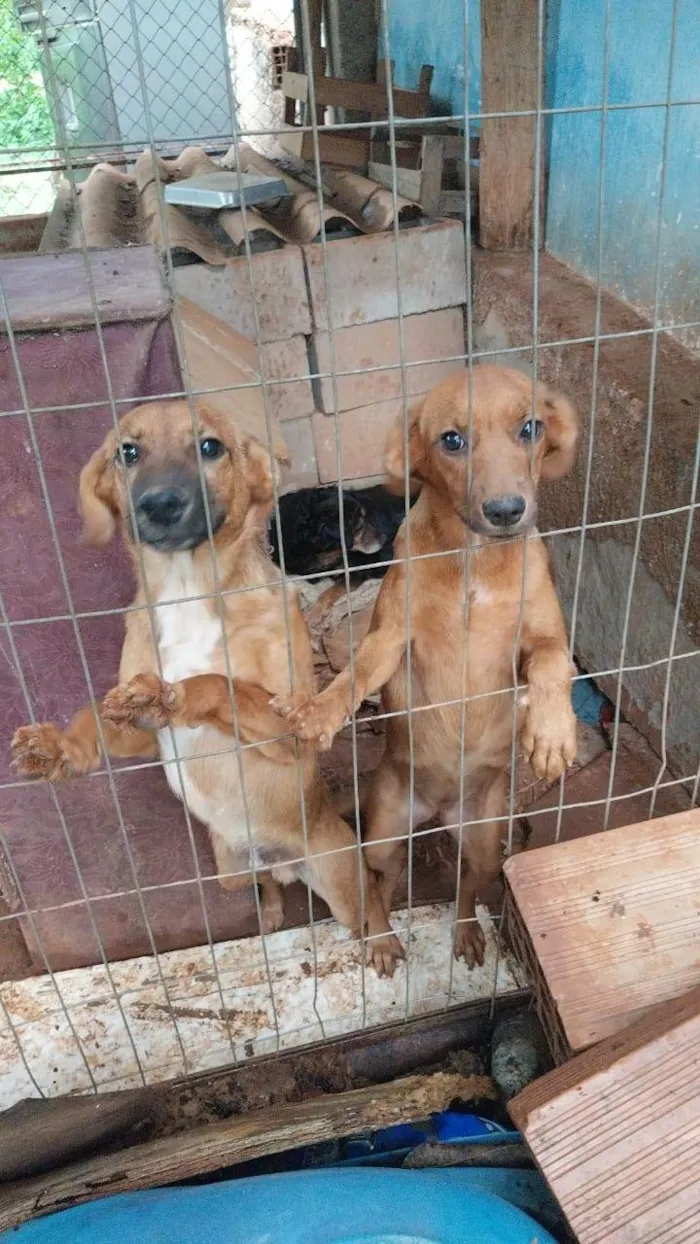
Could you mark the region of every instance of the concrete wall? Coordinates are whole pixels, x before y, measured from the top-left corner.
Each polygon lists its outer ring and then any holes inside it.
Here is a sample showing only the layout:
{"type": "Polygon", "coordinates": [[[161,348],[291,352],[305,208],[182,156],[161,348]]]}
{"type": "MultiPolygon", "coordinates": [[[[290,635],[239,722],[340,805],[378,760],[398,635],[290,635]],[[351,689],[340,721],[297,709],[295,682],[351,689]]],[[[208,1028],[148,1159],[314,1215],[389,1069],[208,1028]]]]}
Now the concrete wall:
{"type": "MultiPolygon", "coordinates": [[[[465,77],[465,29],[464,0],[441,0],[431,5],[420,4],[413,0],[389,0],[389,33],[392,59],[395,63],[395,84],[408,89],[415,89],[421,64],[432,64],[435,68],[432,90],[435,113],[464,113],[465,77]]],[[[480,102],[479,64],[480,60],[480,0],[468,0],[469,36],[469,106],[471,111],[478,111],[480,102]]],[[[379,56],[385,58],[385,43],[380,31],[379,56]]]]}
{"type": "MultiPolygon", "coordinates": [[[[603,185],[603,285],[646,313],[654,303],[655,257],[665,113],[663,106],[608,112],[603,185]]],[[[552,117],[547,134],[548,180],[546,230],[546,249],[578,271],[595,279],[598,261],[598,192],[601,150],[601,114],[599,110],[552,117]]],[[[666,324],[700,320],[700,104],[672,108],[663,201],[662,257],[660,310],[666,324]]],[[[445,0],[439,5],[421,5],[412,0],[392,0],[389,27],[397,84],[412,87],[422,61],[435,64],[434,93],[435,103],[461,113],[464,109],[464,0],[445,0]]],[[[673,0],[610,0],[608,103],[662,104],[667,95],[673,0]]],[[[606,6],[602,0],[547,0],[546,102],[549,107],[597,107],[603,97],[603,61],[606,6]]],[[[679,0],[671,100],[700,99],[698,68],[700,61],[700,28],[698,0],[679,0]]],[[[479,108],[480,64],[480,0],[469,0],[470,38],[470,109],[479,108]]],[[[678,334],[690,348],[700,347],[700,329],[678,334]]]]}
{"type": "MultiPolygon", "coordinates": [[[[661,186],[659,176],[663,150],[666,109],[660,106],[608,112],[603,182],[603,285],[647,312],[653,307],[656,242],[661,186]]],[[[700,319],[700,105],[672,108],[662,209],[660,309],[666,323],[700,319]]],[[[601,115],[599,111],[554,117],[548,135],[549,173],[546,230],[546,249],[581,272],[595,278],[598,252],[598,194],[601,148],[601,115]]],[[[608,99],[610,104],[661,102],[667,98],[673,5],[671,0],[610,0],[608,99]]],[[[549,0],[548,11],[547,56],[547,104],[553,107],[579,107],[599,104],[603,96],[605,5],[602,0],[549,0]]],[[[676,101],[700,98],[698,68],[700,61],[700,28],[698,0],[679,0],[673,71],[670,98],[676,101]]],[[[700,331],[685,333],[686,345],[700,346],[700,331]]]]}

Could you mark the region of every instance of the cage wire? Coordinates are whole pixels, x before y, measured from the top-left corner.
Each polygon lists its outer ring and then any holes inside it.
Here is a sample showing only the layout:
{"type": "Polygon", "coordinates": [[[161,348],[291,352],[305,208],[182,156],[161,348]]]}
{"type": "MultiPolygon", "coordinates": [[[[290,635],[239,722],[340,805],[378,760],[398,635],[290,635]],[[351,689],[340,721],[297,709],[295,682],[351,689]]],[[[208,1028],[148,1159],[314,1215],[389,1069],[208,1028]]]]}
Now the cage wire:
{"type": "MultiPolygon", "coordinates": [[[[11,15],[19,49],[1,101],[11,96],[35,118],[23,128],[0,101],[1,211],[6,215],[50,208],[60,174],[76,188],[98,161],[129,168],[142,148],[171,157],[193,142],[214,155],[232,149],[240,179],[242,141],[274,157],[285,115],[280,76],[296,38],[309,76],[309,99],[300,130],[310,134],[320,229],[318,242],[327,315],[329,366],[290,376],[269,375],[256,295],[255,252],[243,202],[243,247],[258,354],[267,444],[274,481],[274,387],[292,380],[330,381],[338,505],[344,509],[344,455],[338,383],[348,377],[398,370],[404,431],[405,513],[409,514],[409,371],[431,362],[464,362],[469,372],[469,429],[473,419],[472,365],[482,360],[525,362],[537,382],[542,352],[566,345],[592,346],[592,383],[581,522],[545,533],[547,540],[578,538],[569,637],[571,656],[576,656],[587,535],[624,526],[634,533],[618,663],[575,677],[616,680],[609,782],[603,799],[567,800],[567,777],[559,779],[555,836],[559,840],[564,812],[597,808],[607,829],[613,806],[646,795],[652,817],[661,791],[678,787],[697,803],[700,771],[671,776],[667,747],[672,678],[700,649],[677,650],[700,474],[700,435],[696,442],[690,498],[682,504],[646,509],[660,336],[700,327],[695,321],[665,323],[662,314],[662,230],[672,110],[700,102],[672,96],[679,0],[674,0],[665,99],[627,103],[611,102],[611,0],[605,0],[601,99],[594,104],[547,108],[543,96],[546,0],[537,3],[538,89],[534,108],[492,113],[470,110],[471,17],[465,0],[463,24],[465,77],[462,114],[405,119],[395,113],[391,75],[386,76],[386,117],[344,122],[344,130],[368,134],[379,124],[388,132],[393,210],[392,237],[399,361],[355,368],[338,367],[330,255],[335,239],[326,231],[320,137],[332,129],[318,114],[310,0],[300,0],[297,26],[286,0],[223,4],[115,2],[22,0],[11,15]],[[414,129],[448,120],[461,126],[466,170],[470,169],[470,137],[486,119],[534,118],[534,235],[532,253],[532,341],[526,346],[479,348],[475,340],[470,199],[467,180],[464,227],[467,291],[464,352],[416,361],[406,355],[397,144],[407,123],[414,129]],[[597,263],[593,334],[542,340],[539,321],[543,127],[555,115],[589,112],[600,117],[600,162],[596,191],[597,263]],[[629,331],[603,332],[605,173],[611,112],[631,108],[660,108],[664,125],[655,235],[653,308],[649,325],[629,331]],[[648,340],[651,356],[638,512],[625,517],[590,519],[601,345],[636,337],[648,340]],[[635,582],[646,522],[686,516],[669,648],[645,663],[627,660],[635,582]],[[657,669],[663,676],[660,763],[653,782],[631,792],[615,793],[625,676],[657,669]],[[92,69],[78,91],[76,65],[80,59],[92,69]],[[107,70],[107,48],[116,39],[120,45],[107,70]]],[[[79,860],[60,788],[49,785],[50,797],[75,874],[80,896],[38,906],[29,900],[7,836],[0,835],[13,900],[0,924],[29,926],[43,971],[30,985],[46,1026],[34,1029],[18,1003],[20,983],[0,985],[0,1056],[8,1068],[17,1065],[9,1092],[15,1096],[93,1091],[167,1079],[392,1020],[402,1021],[464,1002],[466,969],[452,957],[465,831],[504,817],[470,819],[465,783],[465,734],[469,707],[480,695],[425,704],[415,701],[410,659],[413,621],[412,573],[419,560],[460,557],[465,583],[462,639],[455,661],[467,681],[472,547],[417,554],[406,539],[407,728],[411,760],[406,826],[407,897],[404,909],[391,917],[407,956],[391,982],[377,980],[365,961],[365,876],[362,855],[358,727],[401,714],[359,711],[350,721],[354,843],[361,908],[360,940],[314,916],[310,850],[299,744],[297,766],[309,926],[301,931],[266,932],[257,881],[256,856],[243,761],[247,745],[241,740],[232,665],[225,632],[227,598],[256,588],[221,588],[202,464],[195,399],[232,388],[196,388],[189,373],[178,301],[171,314],[183,388],[160,396],[187,399],[206,509],[213,590],[172,604],[213,601],[223,640],[234,740],[215,753],[232,756],[243,793],[251,867],[228,877],[252,875],[258,933],[251,941],[220,943],[213,933],[205,887],[222,875],[201,868],[176,732],[170,727],[173,758],[114,765],[101,736],[103,764],[80,781],[107,780],[130,877],[129,886],[95,892],[79,860]],[[155,884],[141,877],[120,795],[122,775],[175,765],[192,864],[189,877],[155,884]],[[460,711],[459,816],[447,826],[422,823],[416,805],[413,726],[418,714],[442,707],[460,711]],[[149,894],[195,885],[207,943],[182,951],[160,951],[149,913],[149,894]],[[94,968],[56,971],[43,941],[42,919],[79,908],[87,914],[100,958],[94,968]],[[414,848],[451,829],[458,842],[454,903],[415,903],[414,848]],[[151,952],[134,962],[111,960],[100,930],[99,904],[135,898],[151,952]],[[85,1020],[87,1003],[110,1014],[111,1065],[95,1055],[94,1030],[85,1020]],[[286,965],[304,960],[307,981],[303,998],[296,975],[292,992],[279,984],[286,965]],[[216,1024],[217,1037],[200,1050],[201,1030],[189,1022],[194,1007],[216,1024]],[[61,1046],[64,1073],[47,1077],[41,1044],[61,1046]],[[185,961],[210,972],[206,994],[179,970],[185,961]],[[159,1036],[140,1022],[147,981],[151,1011],[159,1012],[159,1036]],[[324,988],[332,957],[341,967],[334,994],[324,988]],[[237,1017],[246,1006],[263,1019],[247,1031],[237,1017]],[[425,984],[437,963],[435,947],[441,957],[439,989],[425,984]],[[257,968],[257,983],[250,985],[250,958],[257,968]]],[[[159,620],[137,538],[137,557],[145,588],[145,604],[95,610],[76,607],[37,430],[43,415],[92,409],[94,402],[39,407],[30,401],[0,262],[0,307],[21,405],[1,415],[24,419],[68,610],[14,619],[0,596],[5,653],[20,687],[29,724],[37,715],[16,636],[27,626],[69,623],[92,709],[98,704],[83,628],[89,622],[145,609],[160,673],[159,620]]],[[[154,393],[119,397],[110,368],[83,222],[76,216],[112,427],[119,441],[119,417],[154,393]]],[[[519,638],[523,620],[528,541],[526,537],[511,687],[495,693],[512,701],[512,746],[504,850],[512,853],[519,794],[516,784],[519,638]]],[[[504,965],[495,912],[485,968],[476,971],[481,996],[494,1004],[500,991],[519,986],[518,973],[504,965]]],[[[342,570],[329,572],[343,585],[348,604],[350,683],[355,700],[355,659],[348,541],[341,523],[342,570]]],[[[279,498],[278,483],[273,484],[291,690],[295,676],[279,498]]],[[[381,0],[379,56],[389,65],[393,59],[390,0],[381,0]]],[[[158,205],[166,276],[176,286],[168,216],[160,193],[158,205]]],[[[19,777],[3,784],[4,791],[28,785],[19,777]]],[[[528,811],[528,816],[551,815],[551,809],[528,811]]],[[[330,575],[302,575],[309,583],[330,575]]]]}

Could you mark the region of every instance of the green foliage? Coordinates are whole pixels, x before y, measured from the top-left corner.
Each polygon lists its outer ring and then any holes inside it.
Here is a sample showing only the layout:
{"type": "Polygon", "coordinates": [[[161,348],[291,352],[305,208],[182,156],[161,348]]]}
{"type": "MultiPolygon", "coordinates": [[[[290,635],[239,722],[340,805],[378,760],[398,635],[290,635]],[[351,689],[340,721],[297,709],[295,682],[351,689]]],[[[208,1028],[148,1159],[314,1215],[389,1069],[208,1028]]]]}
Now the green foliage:
{"type": "Polygon", "coordinates": [[[34,38],[22,31],[17,21],[11,0],[0,0],[0,147],[44,147],[49,150],[54,144],[54,129],[40,73],[38,51],[34,38]]]}

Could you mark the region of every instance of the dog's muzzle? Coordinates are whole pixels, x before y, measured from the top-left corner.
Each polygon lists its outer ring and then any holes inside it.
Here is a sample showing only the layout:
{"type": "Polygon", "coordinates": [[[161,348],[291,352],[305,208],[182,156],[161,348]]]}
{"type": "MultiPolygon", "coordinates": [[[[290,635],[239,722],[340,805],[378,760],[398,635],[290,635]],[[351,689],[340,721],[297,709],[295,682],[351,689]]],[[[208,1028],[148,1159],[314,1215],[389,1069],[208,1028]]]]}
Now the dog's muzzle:
{"type": "Polygon", "coordinates": [[[160,551],[167,552],[192,550],[208,539],[207,506],[209,511],[212,533],[216,532],[225,519],[225,510],[207,489],[206,504],[202,485],[198,478],[184,473],[174,473],[167,476],[145,479],[133,488],[132,497],[136,532],[140,541],[160,551]]]}

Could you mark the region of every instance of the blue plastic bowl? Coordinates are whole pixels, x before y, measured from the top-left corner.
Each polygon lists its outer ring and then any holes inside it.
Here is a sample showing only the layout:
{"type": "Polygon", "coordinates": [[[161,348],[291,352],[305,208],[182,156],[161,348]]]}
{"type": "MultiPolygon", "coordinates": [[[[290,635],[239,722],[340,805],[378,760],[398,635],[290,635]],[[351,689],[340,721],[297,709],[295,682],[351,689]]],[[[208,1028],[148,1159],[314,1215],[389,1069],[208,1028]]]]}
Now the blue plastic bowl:
{"type": "Polygon", "coordinates": [[[395,1244],[556,1244],[552,1237],[529,1217],[497,1196],[464,1187],[452,1171],[426,1173],[400,1170],[339,1169],[264,1176],[202,1186],[125,1194],[83,1205],[28,1224],[0,1238],[14,1244],[120,1244],[137,1239],[140,1244],[227,1244],[395,1244]]]}

